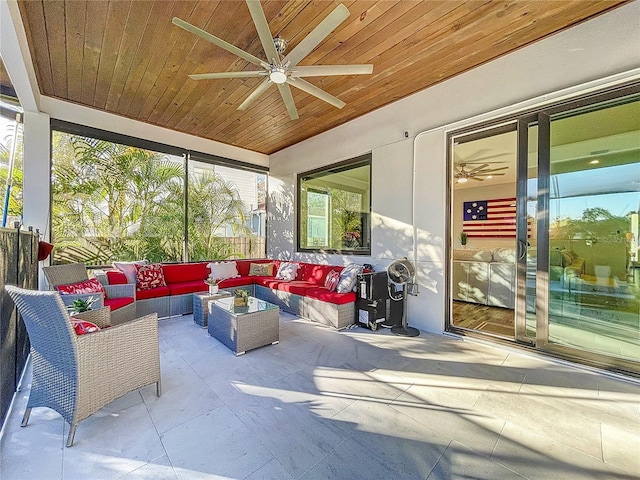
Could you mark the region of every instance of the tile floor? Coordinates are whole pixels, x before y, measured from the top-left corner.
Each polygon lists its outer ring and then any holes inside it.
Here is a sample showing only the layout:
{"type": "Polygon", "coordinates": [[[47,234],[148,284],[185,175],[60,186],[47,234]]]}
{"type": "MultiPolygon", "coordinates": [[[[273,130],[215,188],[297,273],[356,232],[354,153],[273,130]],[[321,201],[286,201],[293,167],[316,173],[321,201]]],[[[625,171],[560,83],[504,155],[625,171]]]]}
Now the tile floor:
{"type": "Polygon", "coordinates": [[[386,331],[372,332],[359,328],[337,332],[282,313],[279,345],[261,348],[238,357],[192,322],[191,316],[160,320],[163,396],[156,398],[153,385],[128,394],[79,424],[73,448],[64,448],[68,427],[57,413],[43,407],[33,410],[28,428],[19,427],[28,391],[28,383],[19,394],[1,441],[0,480],[79,479],[386,479],[637,479],[640,474],[640,385],[500,347],[425,333],[416,338],[395,337],[386,331]]]}

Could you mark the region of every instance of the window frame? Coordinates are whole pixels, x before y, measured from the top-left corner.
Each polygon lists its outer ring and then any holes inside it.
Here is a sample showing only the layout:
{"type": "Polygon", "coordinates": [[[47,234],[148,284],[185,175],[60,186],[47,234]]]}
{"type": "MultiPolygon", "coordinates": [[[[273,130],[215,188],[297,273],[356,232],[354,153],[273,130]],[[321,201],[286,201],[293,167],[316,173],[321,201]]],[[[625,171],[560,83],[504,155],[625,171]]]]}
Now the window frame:
{"type": "MultiPolygon", "coordinates": [[[[296,179],[296,205],[295,218],[296,236],[296,253],[343,254],[363,256],[371,256],[371,250],[372,224],[371,220],[372,212],[372,154],[370,152],[365,154],[332,164],[297,174],[296,179]],[[362,237],[367,239],[367,246],[359,249],[342,248],[338,249],[324,248],[302,247],[301,240],[301,236],[302,230],[301,226],[302,218],[301,212],[302,200],[302,183],[307,176],[323,173],[330,174],[358,168],[364,166],[369,166],[369,176],[368,180],[369,188],[369,192],[368,211],[363,213],[367,213],[366,231],[362,231],[362,237]]],[[[332,217],[328,217],[330,223],[332,217]]]]}

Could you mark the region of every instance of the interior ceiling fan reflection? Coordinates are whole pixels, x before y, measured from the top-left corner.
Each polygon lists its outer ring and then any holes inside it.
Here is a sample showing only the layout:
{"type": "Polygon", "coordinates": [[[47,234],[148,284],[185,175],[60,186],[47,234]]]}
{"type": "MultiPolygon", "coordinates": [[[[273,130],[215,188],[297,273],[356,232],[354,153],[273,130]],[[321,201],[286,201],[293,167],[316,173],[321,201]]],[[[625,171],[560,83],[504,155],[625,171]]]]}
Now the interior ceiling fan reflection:
{"type": "Polygon", "coordinates": [[[497,176],[505,175],[505,173],[495,173],[497,172],[508,169],[508,166],[496,168],[491,168],[489,163],[484,163],[480,165],[471,164],[469,169],[469,163],[461,163],[455,166],[456,171],[454,175],[457,183],[464,183],[470,180],[480,181],[497,176]]]}
{"type": "Polygon", "coordinates": [[[349,10],[341,3],[284,57],[283,55],[287,45],[286,41],[278,37],[273,37],[259,0],[246,0],[253,21],[267,60],[263,60],[175,16],[172,21],[175,25],[235,55],[260,68],[253,71],[238,71],[196,74],[189,75],[190,79],[197,80],[262,77],[264,79],[242,103],[237,110],[245,110],[273,85],[277,85],[290,118],[294,120],[299,118],[293,97],[289,86],[293,86],[338,108],[345,107],[345,102],[301,78],[304,77],[371,74],[374,66],[370,64],[350,65],[323,65],[299,66],[298,64],[349,16],[349,10]]]}

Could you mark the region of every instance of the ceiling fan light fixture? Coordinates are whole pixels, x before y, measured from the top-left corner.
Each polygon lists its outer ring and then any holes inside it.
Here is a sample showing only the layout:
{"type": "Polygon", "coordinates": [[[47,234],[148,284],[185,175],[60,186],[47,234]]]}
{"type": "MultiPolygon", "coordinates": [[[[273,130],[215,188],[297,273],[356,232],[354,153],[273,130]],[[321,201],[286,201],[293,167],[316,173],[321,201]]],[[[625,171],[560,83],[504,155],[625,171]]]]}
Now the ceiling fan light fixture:
{"type": "Polygon", "coordinates": [[[465,177],[462,177],[457,179],[457,183],[465,183],[469,180],[465,177]]]}
{"type": "Polygon", "coordinates": [[[287,79],[287,75],[284,68],[274,66],[270,68],[269,77],[272,82],[276,84],[282,84],[286,83],[287,79]]]}
{"type": "Polygon", "coordinates": [[[276,51],[281,55],[285,52],[288,45],[286,41],[282,38],[278,37],[274,37],[273,40],[276,51]]]}

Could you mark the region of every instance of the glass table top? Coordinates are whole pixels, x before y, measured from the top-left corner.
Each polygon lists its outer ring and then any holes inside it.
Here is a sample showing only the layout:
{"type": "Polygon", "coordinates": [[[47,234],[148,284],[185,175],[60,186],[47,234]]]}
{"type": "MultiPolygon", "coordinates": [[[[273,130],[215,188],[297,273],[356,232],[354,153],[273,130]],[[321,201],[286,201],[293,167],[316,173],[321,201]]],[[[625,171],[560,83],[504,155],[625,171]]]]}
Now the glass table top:
{"type": "Polygon", "coordinates": [[[244,314],[255,313],[279,308],[278,306],[251,296],[247,297],[247,305],[235,305],[235,297],[231,296],[214,300],[213,302],[216,306],[233,314],[244,314]]]}

